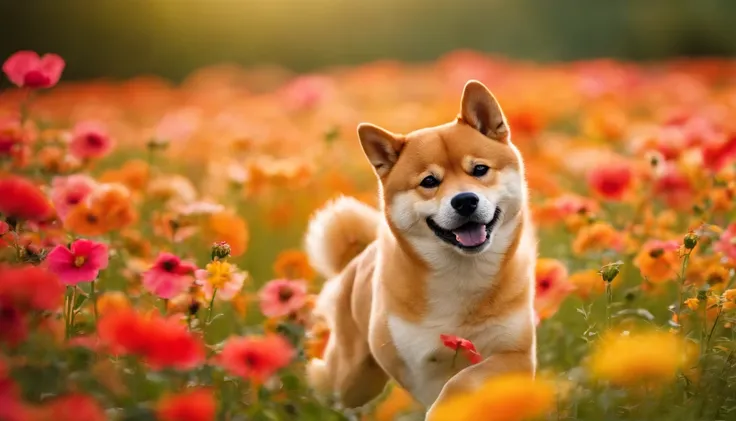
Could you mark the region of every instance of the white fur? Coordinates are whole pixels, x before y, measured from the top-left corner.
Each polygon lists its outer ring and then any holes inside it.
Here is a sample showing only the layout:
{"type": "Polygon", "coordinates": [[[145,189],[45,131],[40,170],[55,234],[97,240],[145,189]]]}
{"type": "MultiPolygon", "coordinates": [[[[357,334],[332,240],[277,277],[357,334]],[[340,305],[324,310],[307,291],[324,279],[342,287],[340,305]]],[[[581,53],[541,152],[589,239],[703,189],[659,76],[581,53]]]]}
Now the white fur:
{"type": "Polygon", "coordinates": [[[433,271],[427,282],[428,314],[420,323],[409,322],[397,316],[389,315],[388,326],[399,354],[407,365],[409,379],[407,387],[426,406],[432,405],[445,383],[454,372],[448,368],[451,351],[444,349],[440,339],[441,334],[454,335],[471,340],[484,358],[510,344],[517,332],[530,323],[531,314],[522,312],[514,313],[506,320],[496,320],[470,327],[463,325],[464,311],[491,288],[505,254],[513,239],[521,218],[520,209],[525,205],[526,197],[523,178],[519,172],[512,169],[505,169],[498,174],[499,182],[494,188],[470,190],[482,197],[478,209],[490,221],[496,206],[500,207],[503,213],[492,232],[486,247],[478,253],[468,255],[436,237],[424,221],[431,216],[438,225],[452,227],[454,212],[449,202],[455,191],[438,200],[423,201],[413,192],[400,194],[392,200],[390,218],[397,228],[402,231],[414,249],[433,271]]]}

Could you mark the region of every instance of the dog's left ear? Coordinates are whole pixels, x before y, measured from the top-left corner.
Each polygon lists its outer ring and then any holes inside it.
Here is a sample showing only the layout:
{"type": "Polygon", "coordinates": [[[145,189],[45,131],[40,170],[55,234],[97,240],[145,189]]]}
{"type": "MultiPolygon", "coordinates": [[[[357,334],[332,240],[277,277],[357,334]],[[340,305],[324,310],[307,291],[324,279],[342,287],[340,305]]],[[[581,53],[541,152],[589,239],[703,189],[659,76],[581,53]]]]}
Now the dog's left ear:
{"type": "Polygon", "coordinates": [[[508,140],[510,135],[508,124],[504,114],[498,102],[491,92],[481,82],[474,80],[470,80],[465,85],[461,101],[461,111],[460,116],[463,121],[489,138],[504,142],[508,140]]]}

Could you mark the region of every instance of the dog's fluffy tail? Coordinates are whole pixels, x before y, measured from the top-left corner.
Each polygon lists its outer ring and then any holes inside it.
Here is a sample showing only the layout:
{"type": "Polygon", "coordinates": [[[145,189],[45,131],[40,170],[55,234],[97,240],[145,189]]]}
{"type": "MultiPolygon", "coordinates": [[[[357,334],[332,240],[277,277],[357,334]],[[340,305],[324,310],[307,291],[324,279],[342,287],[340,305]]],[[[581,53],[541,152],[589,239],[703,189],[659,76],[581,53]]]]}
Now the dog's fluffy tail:
{"type": "Polygon", "coordinates": [[[310,221],[305,238],[305,245],[311,265],[325,277],[330,278],[338,274],[355,257],[367,246],[376,239],[380,218],[379,211],[353,198],[341,196],[323,207],[315,213],[310,221]]]}

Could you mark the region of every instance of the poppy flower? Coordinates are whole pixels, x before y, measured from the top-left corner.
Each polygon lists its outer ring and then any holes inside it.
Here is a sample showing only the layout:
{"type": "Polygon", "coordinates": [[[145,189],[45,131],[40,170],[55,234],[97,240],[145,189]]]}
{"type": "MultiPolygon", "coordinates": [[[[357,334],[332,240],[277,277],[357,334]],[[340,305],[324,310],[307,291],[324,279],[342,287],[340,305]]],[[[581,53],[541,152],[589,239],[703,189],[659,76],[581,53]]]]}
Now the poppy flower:
{"type": "Polygon", "coordinates": [[[277,256],[274,265],[274,272],[277,277],[287,279],[302,279],[310,282],[315,277],[315,273],[311,266],[305,253],[300,250],[284,250],[277,256]]]}
{"type": "Polygon", "coordinates": [[[601,251],[613,249],[619,251],[624,243],[624,236],[608,223],[604,222],[595,222],[591,224],[583,226],[578,232],[572,246],[573,252],[577,255],[581,255],[593,251],[601,251]]]}
{"type": "Polygon", "coordinates": [[[20,388],[9,378],[4,375],[0,375],[0,420],[7,421],[25,421],[31,419],[31,408],[24,404],[22,401],[20,388]]]}
{"type": "Polygon", "coordinates": [[[142,357],[144,361],[154,369],[174,368],[186,370],[196,367],[204,361],[204,347],[200,339],[194,337],[180,321],[175,318],[165,318],[157,314],[140,314],[128,308],[106,314],[98,323],[98,331],[101,341],[108,346],[112,353],[120,355],[132,354],[142,357]]]}
{"type": "Polygon", "coordinates": [[[108,249],[106,244],[84,239],[73,242],[70,248],[60,245],[56,246],[48,255],[46,259],[49,271],[56,274],[64,285],[75,285],[81,282],[92,282],[97,278],[99,271],[106,268],[108,264],[108,249]]]}
{"type": "Polygon", "coordinates": [[[46,54],[40,57],[36,52],[30,51],[18,51],[7,59],[3,65],[2,69],[10,81],[18,87],[26,87],[34,89],[41,88],[49,88],[55,86],[59,81],[65,66],[65,61],[59,56],[55,54],[46,54]]]}
{"type": "Polygon", "coordinates": [[[101,158],[108,154],[112,147],[112,140],[104,125],[99,122],[93,121],[85,121],[76,124],[72,133],[72,139],[69,145],[69,150],[72,156],[81,159],[101,158]]]}
{"type": "Polygon", "coordinates": [[[678,253],[679,243],[675,241],[650,240],[643,244],[640,250],[634,259],[634,263],[639,269],[641,273],[649,282],[655,283],[661,283],[675,278],[677,274],[679,259],[678,253]]]}
{"type": "Polygon", "coordinates": [[[719,239],[715,242],[714,247],[714,251],[722,253],[726,257],[732,262],[736,262],[736,223],[731,223],[727,228],[721,235],[719,239]]]}
{"type": "Polygon", "coordinates": [[[567,269],[561,262],[555,259],[545,258],[538,258],[535,269],[535,276],[536,282],[534,307],[541,319],[547,319],[556,313],[559,307],[569,293],[574,290],[574,286],[569,282],[567,269]]]}
{"type": "Polygon", "coordinates": [[[591,171],[588,178],[588,182],[591,189],[596,193],[606,199],[615,201],[621,200],[633,182],[633,171],[631,166],[627,161],[621,160],[616,160],[605,165],[598,166],[591,171]]]}
{"type": "Polygon", "coordinates": [[[667,205],[676,208],[691,207],[695,189],[691,182],[683,172],[674,164],[670,162],[666,162],[661,165],[661,171],[655,179],[653,189],[655,194],[663,198],[667,205]]]}
{"type": "Polygon", "coordinates": [[[16,306],[6,300],[0,299],[0,343],[4,343],[12,347],[16,346],[26,339],[28,332],[28,328],[25,314],[16,306]]]}
{"type": "Polygon", "coordinates": [[[97,185],[93,179],[85,175],[79,174],[75,174],[67,177],[55,177],[52,179],[51,200],[61,220],[64,220],[71,209],[84,201],[89,194],[93,192],[97,185]]]}
{"type": "Polygon", "coordinates": [[[10,176],[0,180],[0,212],[3,216],[23,220],[40,222],[50,218],[53,214],[53,210],[42,191],[30,181],[24,178],[17,176],[10,176]]]}
{"type": "Polygon", "coordinates": [[[280,369],[287,366],[295,355],[294,349],[282,336],[275,334],[268,334],[264,336],[256,336],[234,337],[228,339],[218,357],[219,364],[226,370],[232,374],[260,383],[264,382],[280,369]]]}
{"type": "Polygon", "coordinates": [[[59,281],[57,276],[39,267],[29,265],[20,267],[0,266],[0,302],[12,305],[24,311],[28,310],[49,311],[56,310],[62,302],[64,287],[59,281]]]}
{"type": "Polygon", "coordinates": [[[30,133],[22,127],[19,118],[9,117],[7,118],[0,118],[0,156],[13,157],[17,157],[25,147],[26,147],[30,137],[30,133]]]}
{"type": "Polygon", "coordinates": [[[8,222],[2,221],[0,219],[0,248],[7,246],[12,240],[10,235],[8,235],[10,231],[10,226],[6,223],[8,222]]]}
{"type": "Polygon", "coordinates": [[[458,352],[462,350],[467,359],[473,364],[476,364],[482,361],[482,356],[478,352],[472,342],[466,339],[451,335],[440,334],[440,339],[443,343],[444,346],[458,352]]]}
{"type": "Polygon", "coordinates": [[[103,316],[110,313],[130,309],[131,305],[125,293],[118,291],[106,291],[97,298],[97,308],[100,315],[103,316]]]}
{"type": "Polygon", "coordinates": [[[44,420],[65,421],[104,421],[108,419],[103,409],[98,402],[89,396],[78,393],[74,393],[58,397],[44,404],[40,409],[40,419],[44,420]]]}
{"type": "Polygon", "coordinates": [[[181,260],[179,257],[170,253],[164,252],[159,254],[151,269],[143,273],[143,285],[146,290],[155,295],[161,298],[170,299],[184,292],[191,284],[194,280],[193,276],[197,268],[193,263],[181,260]]]}
{"type": "Polygon", "coordinates": [[[159,400],[156,406],[156,418],[160,421],[210,421],[215,419],[217,405],[211,389],[195,389],[193,390],[188,390],[179,394],[165,396],[159,400]]]}
{"type": "Polygon", "coordinates": [[[307,286],[305,281],[295,281],[283,279],[273,280],[264,285],[258,294],[260,302],[261,312],[268,317],[281,317],[297,311],[304,306],[307,300],[307,286]]]}
{"type": "Polygon", "coordinates": [[[87,236],[96,236],[103,235],[111,231],[120,230],[132,224],[137,218],[136,212],[132,205],[130,192],[124,185],[112,183],[99,185],[85,199],[81,204],[71,209],[64,220],[64,227],[77,234],[87,236]]]}
{"type": "Polygon", "coordinates": [[[235,257],[242,255],[247,249],[249,238],[248,226],[245,220],[234,214],[229,212],[220,212],[209,215],[207,229],[209,242],[227,242],[231,247],[231,255],[235,257]]]}

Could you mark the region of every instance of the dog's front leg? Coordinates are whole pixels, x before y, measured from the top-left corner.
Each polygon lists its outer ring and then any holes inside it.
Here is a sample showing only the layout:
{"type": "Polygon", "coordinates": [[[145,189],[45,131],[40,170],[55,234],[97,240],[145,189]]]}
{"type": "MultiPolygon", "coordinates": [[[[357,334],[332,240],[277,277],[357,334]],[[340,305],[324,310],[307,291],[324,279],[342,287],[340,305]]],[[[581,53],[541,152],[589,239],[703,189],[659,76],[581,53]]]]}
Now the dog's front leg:
{"type": "Polygon", "coordinates": [[[426,413],[425,421],[433,421],[432,416],[438,406],[455,396],[474,391],[481,387],[489,378],[503,374],[514,373],[522,373],[534,376],[535,368],[536,364],[534,355],[528,351],[514,351],[508,352],[496,353],[478,364],[467,367],[452,377],[444,386],[438,397],[426,413]]]}

